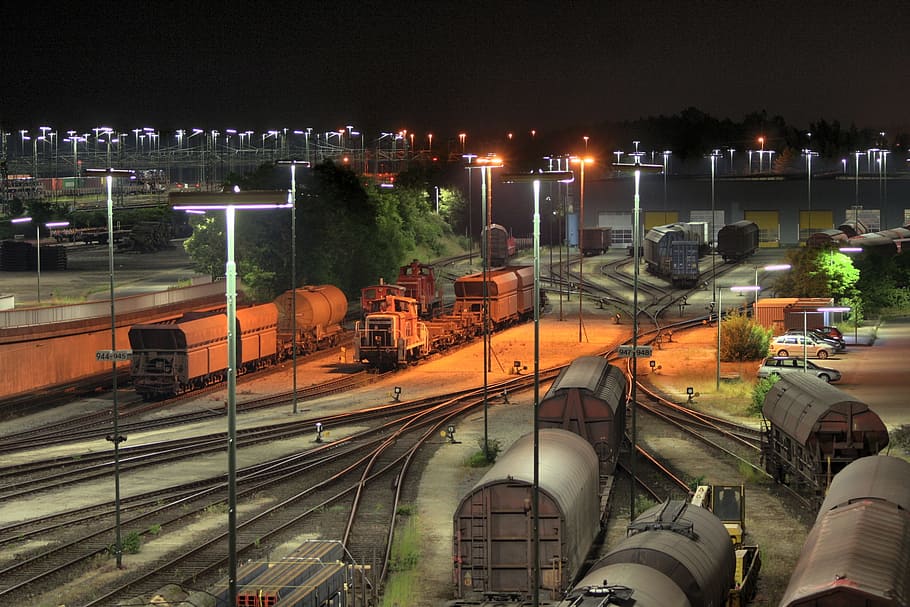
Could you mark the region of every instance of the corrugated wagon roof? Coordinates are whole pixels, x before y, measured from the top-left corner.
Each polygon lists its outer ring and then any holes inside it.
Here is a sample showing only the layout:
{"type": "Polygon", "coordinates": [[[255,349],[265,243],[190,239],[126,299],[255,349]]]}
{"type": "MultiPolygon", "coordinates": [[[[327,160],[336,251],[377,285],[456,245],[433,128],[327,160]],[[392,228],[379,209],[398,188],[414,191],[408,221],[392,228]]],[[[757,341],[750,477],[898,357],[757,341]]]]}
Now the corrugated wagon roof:
{"type": "Polygon", "coordinates": [[[910,462],[890,456],[878,455],[858,459],[847,466],[834,477],[818,515],[817,519],[821,519],[827,511],[854,501],[866,498],[871,498],[890,502],[910,513],[910,462]]]}
{"type": "Polygon", "coordinates": [[[832,604],[845,605],[863,605],[867,607],[905,607],[910,601],[910,513],[885,502],[866,500],[827,512],[815,525],[809,535],[781,603],[781,607],[815,606],[824,597],[832,604]]]}

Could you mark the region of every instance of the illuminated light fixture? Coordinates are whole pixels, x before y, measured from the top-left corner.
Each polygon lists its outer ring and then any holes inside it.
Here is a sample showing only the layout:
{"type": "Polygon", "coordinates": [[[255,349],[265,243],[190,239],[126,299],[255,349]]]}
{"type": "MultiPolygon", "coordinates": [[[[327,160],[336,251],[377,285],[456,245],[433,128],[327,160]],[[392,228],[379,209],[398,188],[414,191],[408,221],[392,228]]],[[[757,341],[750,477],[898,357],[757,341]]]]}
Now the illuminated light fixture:
{"type": "Polygon", "coordinates": [[[236,280],[236,266],[234,252],[235,210],[264,210],[294,207],[291,190],[265,191],[242,191],[235,185],[232,192],[211,193],[207,192],[174,192],[169,195],[169,201],[175,210],[194,211],[226,210],[226,288],[228,367],[227,379],[228,441],[228,604],[235,605],[237,598],[237,561],[236,542],[237,536],[236,475],[236,377],[237,373],[236,280]]]}

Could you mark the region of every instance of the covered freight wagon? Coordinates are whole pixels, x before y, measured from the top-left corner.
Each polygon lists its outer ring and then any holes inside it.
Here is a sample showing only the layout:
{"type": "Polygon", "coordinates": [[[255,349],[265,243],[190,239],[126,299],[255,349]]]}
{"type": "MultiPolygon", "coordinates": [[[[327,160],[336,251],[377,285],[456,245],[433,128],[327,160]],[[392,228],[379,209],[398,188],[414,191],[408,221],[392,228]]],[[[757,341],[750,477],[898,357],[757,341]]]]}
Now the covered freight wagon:
{"type": "Polygon", "coordinates": [[[611,243],[611,237],[612,231],[610,227],[595,227],[593,228],[582,228],[580,231],[580,238],[579,249],[583,255],[588,256],[601,255],[609,250],[611,243]]]}
{"type": "Polygon", "coordinates": [[[752,255],[759,248],[759,229],[755,222],[744,220],[723,226],[719,231],[717,237],[717,251],[722,257],[724,261],[736,261],[744,259],[752,255]]]}
{"type": "Polygon", "coordinates": [[[602,476],[612,474],[623,442],[625,429],[625,412],[627,396],[627,382],[625,376],[619,368],[610,364],[603,357],[585,356],[576,359],[562,370],[541,401],[538,408],[538,419],[541,428],[552,427],[570,431],[581,436],[593,446],[600,462],[600,472],[602,476]]]}
{"type": "Polygon", "coordinates": [[[532,519],[534,433],[528,434],[518,439],[462,499],[454,513],[454,577],[456,596],[463,599],[479,600],[496,597],[527,600],[540,590],[555,598],[561,596],[577,574],[599,530],[599,463],[593,448],[582,438],[570,432],[554,429],[540,429],[539,434],[539,566],[541,589],[533,589],[534,553],[531,539],[532,519]]]}

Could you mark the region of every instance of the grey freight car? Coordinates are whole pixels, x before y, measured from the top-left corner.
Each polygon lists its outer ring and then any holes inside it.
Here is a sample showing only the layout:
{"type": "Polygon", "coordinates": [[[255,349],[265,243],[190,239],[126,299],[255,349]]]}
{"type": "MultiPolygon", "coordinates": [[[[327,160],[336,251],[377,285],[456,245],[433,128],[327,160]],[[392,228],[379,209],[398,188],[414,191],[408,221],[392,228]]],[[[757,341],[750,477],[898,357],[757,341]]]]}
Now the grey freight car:
{"type": "Polygon", "coordinates": [[[827,485],[831,477],[855,459],[876,454],[889,443],[887,428],[875,412],[849,394],[807,373],[784,374],[765,396],[762,410],[764,427],[762,442],[762,451],[767,471],[780,482],[809,488],[821,492],[827,485]]]}
{"type": "Polygon", "coordinates": [[[645,236],[643,247],[643,254],[648,271],[681,286],[690,286],[698,280],[698,260],[705,248],[704,224],[700,222],[693,223],[679,223],[653,227],[645,236]]]}
{"type": "Polygon", "coordinates": [[[582,438],[570,432],[556,429],[540,429],[538,438],[539,458],[539,565],[541,589],[533,589],[534,554],[530,531],[534,522],[532,514],[534,433],[528,434],[518,439],[462,499],[454,514],[454,577],[456,598],[463,599],[507,598],[511,600],[527,600],[537,592],[547,593],[554,598],[561,596],[576,576],[600,528],[598,460],[593,448],[582,438]]]}
{"type": "Polygon", "coordinates": [[[638,517],[629,527],[628,536],[591,568],[569,593],[563,605],[574,607],[592,607],[610,604],[625,605],[631,599],[636,607],[722,607],[725,603],[733,578],[735,564],[733,547],[728,533],[722,522],[710,511],[683,501],[669,501],[650,509],[638,517]]]}
{"type": "Polygon", "coordinates": [[[719,230],[717,238],[717,253],[721,255],[724,261],[736,261],[744,259],[752,255],[759,248],[759,227],[753,222],[745,220],[726,225],[719,230]]]}
{"type": "Polygon", "coordinates": [[[807,538],[781,603],[781,607],[816,607],[821,606],[907,607],[910,603],[910,487],[906,484],[910,474],[910,463],[900,459],[884,456],[871,456],[856,460],[835,476],[817,519],[807,538]]]}
{"type": "Polygon", "coordinates": [[[613,473],[623,440],[625,428],[625,413],[628,385],[625,376],[619,368],[608,363],[603,357],[587,356],[575,359],[568,367],[564,368],[540,402],[538,409],[539,427],[552,427],[570,431],[581,436],[593,446],[599,458],[601,475],[609,475],[613,473]]]}

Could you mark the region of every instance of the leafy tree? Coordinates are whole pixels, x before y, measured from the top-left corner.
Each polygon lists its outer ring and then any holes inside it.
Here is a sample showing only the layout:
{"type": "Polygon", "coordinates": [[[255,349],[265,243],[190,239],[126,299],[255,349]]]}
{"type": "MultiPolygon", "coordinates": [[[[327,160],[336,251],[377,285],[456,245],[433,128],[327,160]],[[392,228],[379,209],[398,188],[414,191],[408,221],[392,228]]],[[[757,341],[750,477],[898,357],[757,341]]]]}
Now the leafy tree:
{"type": "Polygon", "coordinates": [[[775,291],[782,297],[833,297],[837,302],[851,296],[855,293],[860,275],[859,271],[854,267],[851,259],[838,251],[828,248],[803,247],[789,252],[787,257],[792,269],[778,276],[774,284],[775,291]]]}
{"type": "Polygon", "coordinates": [[[193,233],[184,243],[184,247],[192,260],[197,271],[209,274],[213,280],[224,276],[226,260],[225,229],[223,213],[216,213],[191,220],[193,228],[193,233]]]}
{"type": "Polygon", "coordinates": [[[729,311],[721,325],[721,349],[720,356],[722,361],[741,361],[758,360],[766,356],[772,333],[772,329],[767,329],[739,310],[729,311]]]}

